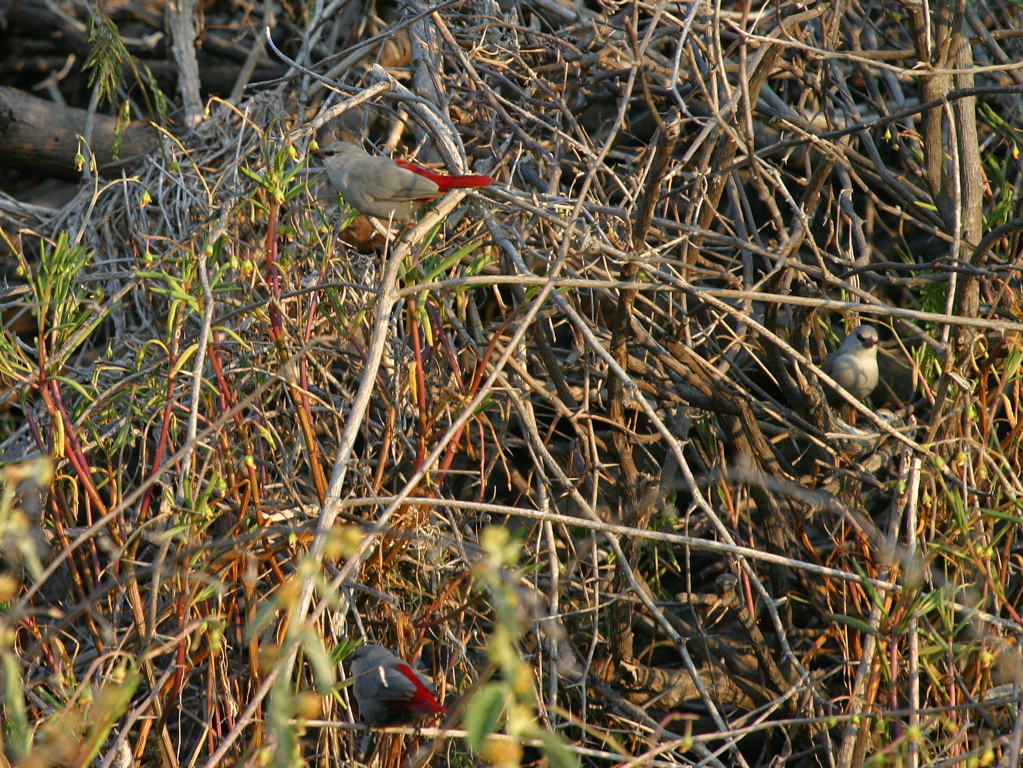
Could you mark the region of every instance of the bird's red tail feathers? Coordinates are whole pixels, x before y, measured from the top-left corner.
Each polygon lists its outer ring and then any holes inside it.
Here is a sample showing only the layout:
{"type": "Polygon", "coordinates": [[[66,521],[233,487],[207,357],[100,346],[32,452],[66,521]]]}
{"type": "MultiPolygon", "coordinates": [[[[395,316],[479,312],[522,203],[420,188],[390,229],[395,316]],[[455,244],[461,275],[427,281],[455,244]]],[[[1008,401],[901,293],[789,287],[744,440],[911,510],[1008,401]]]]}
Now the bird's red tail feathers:
{"type": "Polygon", "coordinates": [[[409,710],[426,714],[447,713],[448,709],[438,702],[434,696],[424,688],[420,688],[406,704],[406,706],[409,710]]]}
{"type": "Polygon", "coordinates": [[[416,689],[412,697],[404,703],[405,708],[411,711],[425,714],[448,713],[447,708],[440,704],[435,695],[423,685],[413,670],[406,664],[398,665],[397,670],[412,682],[416,689]]]}
{"type": "Polygon", "coordinates": [[[410,162],[400,159],[395,161],[398,166],[423,176],[436,183],[442,191],[457,188],[476,188],[488,186],[496,180],[490,176],[472,174],[460,175],[450,175],[436,173],[410,162]]]}

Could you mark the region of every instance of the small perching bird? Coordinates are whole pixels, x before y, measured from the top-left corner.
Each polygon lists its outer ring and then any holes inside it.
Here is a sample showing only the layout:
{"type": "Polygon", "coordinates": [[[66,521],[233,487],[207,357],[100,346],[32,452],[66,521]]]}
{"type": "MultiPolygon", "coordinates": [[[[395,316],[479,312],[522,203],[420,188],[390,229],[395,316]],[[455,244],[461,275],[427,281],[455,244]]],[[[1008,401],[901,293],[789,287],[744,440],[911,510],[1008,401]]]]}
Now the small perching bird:
{"type": "Polygon", "coordinates": [[[391,219],[397,222],[410,221],[427,202],[437,199],[450,189],[486,187],[495,181],[492,177],[481,175],[453,175],[436,173],[407,161],[371,155],[354,143],[338,141],[311,153],[315,157],[322,160],[331,184],[343,197],[345,202],[365,214],[386,220],[391,219]]]}
{"type": "MultiPolygon", "coordinates": [[[[877,358],[877,348],[879,337],[876,329],[870,326],[860,325],[853,329],[837,350],[827,357],[821,369],[856,398],[862,401],[872,393],[879,381],[879,372],[877,358]]],[[[837,393],[829,388],[826,394],[829,404],[836,405],[845,401],[837,393]]]]}
{"type": "Polygon", "coordinates": [[[372,727],[413,724],[429,715],[448,712],[446,708],[437,700],[436,690],[430,681],[411,666],[380,645],[369,644],[360,647],[354,651],[352,664],[353,690],[364,723],[372,727]]]}

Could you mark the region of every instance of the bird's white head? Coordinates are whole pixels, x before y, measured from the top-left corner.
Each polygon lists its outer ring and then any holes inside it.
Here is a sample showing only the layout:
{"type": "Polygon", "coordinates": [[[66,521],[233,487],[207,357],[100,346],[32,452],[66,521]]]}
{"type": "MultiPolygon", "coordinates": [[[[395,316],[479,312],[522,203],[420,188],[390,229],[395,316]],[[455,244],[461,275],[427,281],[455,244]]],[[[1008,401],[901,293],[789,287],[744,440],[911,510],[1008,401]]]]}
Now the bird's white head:
{"type": "Polygon", "coordinates": [[[852,340],[858,348],[869,350],[875,349],[879,341],[879,337],[876,329],[871,326],[862,325],[855,328],[845,342],[852,340]]]}
{"type": "Polygon", "coordinates": [[[340,157],[363,156],[367,154],[363,149],[354,143],[343,141],[338,141],[327,145],[310,153],[315,157],[322,160],[333,157],[340,157]]]}

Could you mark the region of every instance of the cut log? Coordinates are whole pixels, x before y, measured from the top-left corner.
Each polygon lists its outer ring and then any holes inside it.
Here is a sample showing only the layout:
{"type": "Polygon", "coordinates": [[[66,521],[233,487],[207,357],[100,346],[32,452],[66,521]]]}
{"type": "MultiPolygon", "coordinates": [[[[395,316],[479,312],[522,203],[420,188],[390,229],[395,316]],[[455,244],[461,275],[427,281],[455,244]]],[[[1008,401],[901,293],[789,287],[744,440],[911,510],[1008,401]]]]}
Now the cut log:
{"type": "MultiPolygon", "coordinates": [[[[79,136],[84,134],[87,117],[85,110],[58,105],[11,88],[0,86],[0,166],[68,179],[76,179],[81,175],[75,166],[75,158],[80,148],[79,136]]],[[[148,122],[132,121],[123,131],[119,156],[115,157],[114,150],[117,142],[115,118],[97,114],[93,122],[91,146],[101,173],[107,175],[131,168],[159,146],[157,132],[148,122]]]]}

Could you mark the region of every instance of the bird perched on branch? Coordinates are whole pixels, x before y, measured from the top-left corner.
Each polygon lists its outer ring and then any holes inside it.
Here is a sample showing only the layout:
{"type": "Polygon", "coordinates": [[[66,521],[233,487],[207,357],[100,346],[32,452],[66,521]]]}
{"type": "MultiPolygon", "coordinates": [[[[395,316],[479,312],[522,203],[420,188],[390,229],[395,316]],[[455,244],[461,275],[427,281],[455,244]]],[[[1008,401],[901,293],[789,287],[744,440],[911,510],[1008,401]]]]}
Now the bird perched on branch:
{"type": "Polygon", "coordinates": [[[409,221],[429,201],[439,198],[448,190],[458,188],[478,188],[490,185],[495,179],[482,175],[451,175],[435,173],[410,162],[371,155],[354,143],[339,141],[311,153],[315,157],[323,161],[330,183],[342,195],[346,202],[363,213],[386,220],[392,218],[398,222],[409,221]]]}
{"type": "Polygon", "coordinates": [[[378,645],[368,644],[354,650],[352,667],[353,691],[359,706],[362,720],[365,724],[375,727],[415,723],[429,715],[448,712],[446,708],[437,700],[435,687],[428,679],[388,650],[378,645]]]}
{"type": "MultiPolygon", "coordinates": [[[[821,367],[822,371],[830,376],[856,398],[862,400],[869,396],[877,386],[879,379],[879,372],[877,358],[877,347],[879,339],[876,329],[870,326],[860,325],[855,328],[844,340],[838,349],[829,356],[821,367]]],[[[838,393],[829,389],[826,393],[829,404],[834,405],[845,402],[838,393]]]]}

